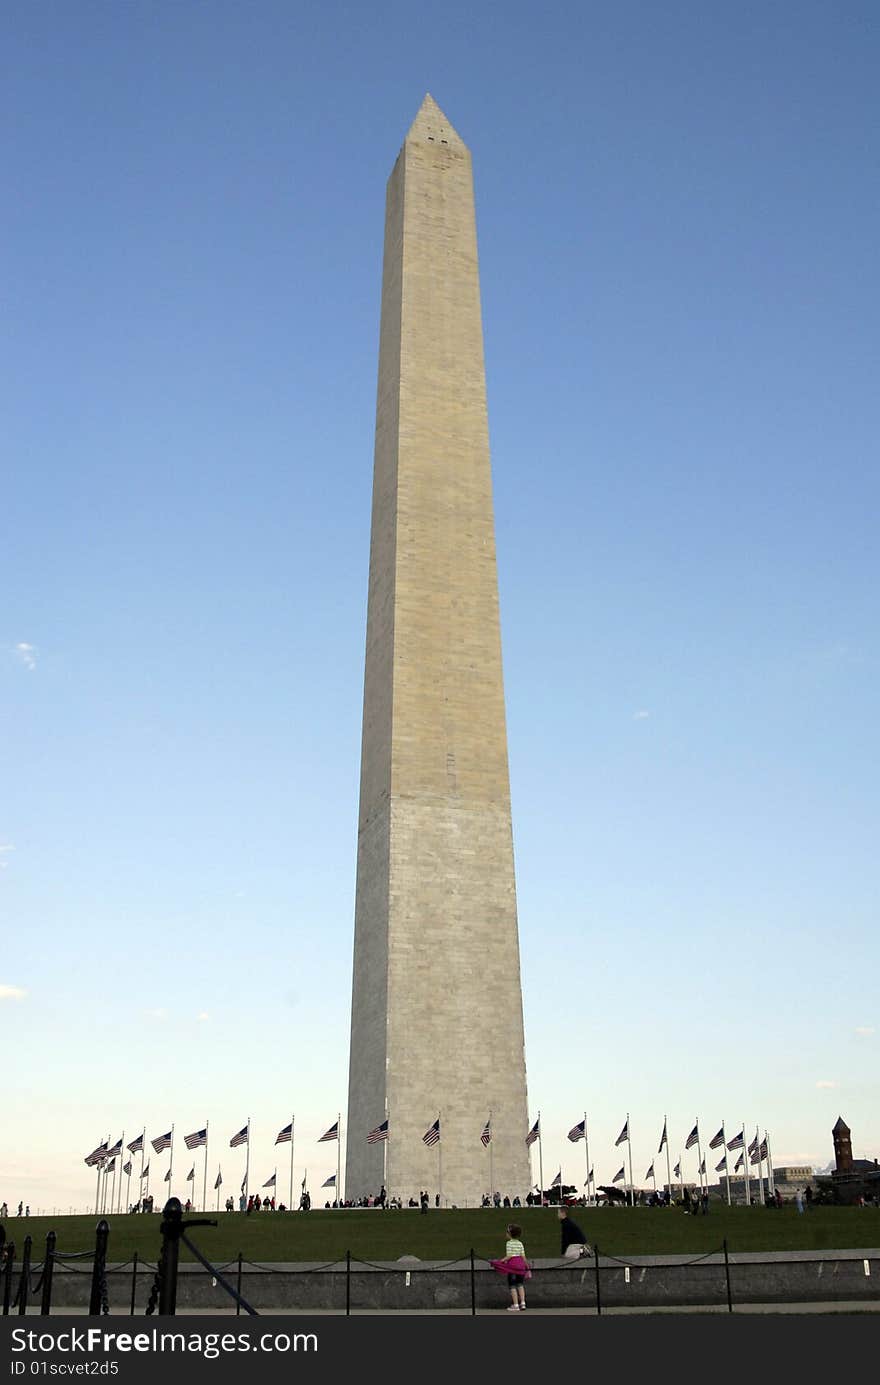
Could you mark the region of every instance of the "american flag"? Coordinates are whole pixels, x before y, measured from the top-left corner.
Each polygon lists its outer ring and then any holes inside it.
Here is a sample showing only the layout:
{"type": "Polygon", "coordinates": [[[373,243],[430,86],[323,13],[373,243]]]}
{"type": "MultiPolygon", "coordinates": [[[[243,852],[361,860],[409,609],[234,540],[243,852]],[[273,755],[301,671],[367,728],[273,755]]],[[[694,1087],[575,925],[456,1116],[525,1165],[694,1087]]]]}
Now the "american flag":
{"type": "Polygon", "coordinates": [[[148,1178],[149,1174],[149,1163],[147,1163],[142,1172],[140,1176],[141,1180],[142,1179],[148,1178]]]}
{"type": "Polygon", "coordinates": [[[759,1140],[757,1130],[754,1138],[748,1146],[748,1153],[753,1154],[757,1151],[759,1140]]]}
{"type": "Polygon", "coordinates": [[[525,1142],[527,1146],[531,1146],[540,1136],[540,1118],[538,1118],[525,1138],[525,1142]]]}
{"type": "Polygon", "coordinates": [[[276,1138],[275,1144],[287,1142],[291,1142],[292,1140],[293,1123],[291,1122],[279,1132],[276,1138]]]}
{"type": "Polygon", "coordinates": [[[726,1159],[722,1159],[715,1167],[715,1172],[721,1172],[725,1170],[726,1166],[726,1159]]]}
{"type": "Polygon", "coordinates": [[[106,1141],[105,1143],[93,1150],[89,1155],[85,1157],[84,1161],[88,1166],[92,1166],[105,1163],[107,1156],[108,1145],[106,1141]]]}
{"type": "Polygon", "coordinates": [[[550,1186],[552,1187],[561,1186],[562,1180],[561,1167],[559,1171],[552,1181],[550,1186]]]}
{"type": "Polygon", "coordinates": [[[625,1171],[623,1165],[614,1177],[613,1182],[614,1183],[625,1180],[625,1171]]]}
{"type": "Polygon", "coordinates": [[[247,1170],[244,1175],[240,1186],[240,1190],[242,1194],[246,1193],[247,1189],[247,1170]]]}
{"type": "Polygon", "coordinates": [[[582,1139],[585,1139],[586,1133],[585,1127],[586,1123],[584,1118],[580,1123],[575,1125],[568,1133],[567,1138],[572,1142],[577,1142],[582,1139]]]}
{"type": "Polygon", "coordinates": [[[143,1133],[125,1147],[133,1154],[144,1151],[144,1136],[143,1133]]]}
{"type": "Polygon", "coordinates": [[[440,1139],[440,1121],[438,1117],[422,1138],[424,1143],[429,1146],[438,1143],[440,1139]]]}
{"type": "Polygon", "coordinates": [[[739,1171],[743,1166],[744,1161],[744,1157],[741,1153],[734,1167],[734,1172],[739,1171]]]}
{"type": "Polygon", "coordinates": [[[368,1143],[374,1143],[388,1140],[388,1119],[387,1119],[369,1132],[366,1138],[368,1143]]]}
{"type": "Polygon", "coordinates": [[[325,1134],[320,1137],[318,1142],[322,1142],[338,1140],[339,1136],[339,1121],[333,1124],[325,1134]]]}
{"type": "Polygon", "coordinates": [[[664,1125],[660,1143],[658,1149],[658,1153],[662,1152],[663,1148],[667,1143],[667,1128],[666,1121],[664,1121],[664,1125]]]}
{"type": "Polygon", "coordinates": [[[768,1151],[768,1147],[766,1139],[761,1142],[760,1151],[762,1159],[767,1160],[769,1159],[768,1151]]]}
{"type": "Polygon", "coordinates": [[[152,1147],[157,1154],[170,1147],[172,1143],[172,1132],[169,1132],[164,1135],[156,1138],[151,1141],[152,1147]]]}
{"type": "Polygon", "coordinates": [[[132,1171],[132,1164],[130,1160],[123,1165],[122,1171],[130,1178],[132,1171]]]}
{"type": "Polygon", "coordinates": [[[336,1175],[332,1173],[324,1182],[321,1186],[324,1187],[335,1187],[336,1179],[336,1175]]]}
{"type": "Polygon", "coordinates": [[[727,1145],[728,1150],[742,1149],[744,1142],[744,1131],[742,1131],[729,1142],[727,1145]]]}
{"type": "Polygon", "coordinates": [[[688,1149],[698,1142],[699,1137],[698,1124],[696,1124],[690,1133],[685,1143],[685,1149],[688,1149]]]}
{"type": "Polygon", "coordinates": [[[646,1173],[645,1177],[646,1181],[649,1178],[654,1179],[654,1167],[653,1162],[646,1173]]]}
{"type": "Polygon", "coordinates": [[[725,1135],[724,1126],[722,1126],[715,1136],[710,1141],[708,1147],[710,1149],[715,1149],[724,1145],[725,1139],[725,1135]]]}
{"type": "Polygon", "coordinates": [[[165,1176],[164,1181],[169,1182],[171,1181],[171,1171],[170,1167],[165,1176]]]}
{"type": "Polygon", "coordinates": [[[207,1127],[205,1129],[185,1136],[185,1144],[188,1150],[193,1150],[199,1147],[207,1145],[207,1127]]]}
{"type": "Polygon", "coordinates": [[[274,1173],[262,1186],[265,1188],[275,1187],[276,1181],[276,1174],[274,1173]]]}
{"type": "Polygon", "coordinates": [[[249,1135],[249,1125],[246,1125],[230,1139],[230,1148],[238,1147],[244,1144],[248,1143],[249,1135]]]}
{"type": "Polygon", "coordinates": [[[699,1172],[702,1176],[706,1174],[706,1164],[705,1157],[703,1157],[700,1167],[699,1172]]]}
{"type": "Polygon", "coordinates": [[[105,1171],[107,1174],[115,1172],[115,1157],[107,1163],[105,1171]]]}
{"type": "Polygon", "coordinates": [[[492,1138],[491,1123],[491,1119],[487,1121],[487,1122],[480,1136],[481,1142],[485,1148],[490,1144],[492,1138]]]}
{"type": "Polygon", "coordinates": [[[112,1148],[108,1150],[107,1157],[111,1159],[122,1153],[122,1138],[120,1138],[112,1148]]]}
{"type": "Polygon", "coordinates": [[[218,1173],[215,1182],[214,1187],[215,1189],[219,1188],[222,1184],[222,1176],[219,1166],[218,1169],[218,1173]]]}
{"type": "Polygon", "coordinates": [[[615,1142],[615,1146],[619,1146],[623,1142],[629,1142],[628,1122],[628,1118],[620,1134],[615,1142]]]}
{"type": "Polygon", "coordinates": [[[674,1176],[680,1179],[681,1177],[681,1171],[680,1162],[677,1162],[674,1167],[673,1172],[674,1176]]]}
{"type": "Polygon", "coordinates": [[[194,1181],[195,1175],[195,1166],[193,1166],[190,1171],[186,1178],[186,1181],[194,1181]]]}

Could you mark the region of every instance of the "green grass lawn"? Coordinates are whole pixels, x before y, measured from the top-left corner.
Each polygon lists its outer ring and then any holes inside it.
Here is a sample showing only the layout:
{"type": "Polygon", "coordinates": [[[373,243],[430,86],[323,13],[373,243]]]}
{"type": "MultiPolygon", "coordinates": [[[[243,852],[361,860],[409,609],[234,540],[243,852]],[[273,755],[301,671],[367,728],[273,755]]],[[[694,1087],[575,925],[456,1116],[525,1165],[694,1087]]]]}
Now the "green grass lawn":
{"type": "MultiPolygon", "coordinates": [[[[506,1223],[515,1215],[522,1226],[527,1254],[534,1259],[559,1255],[559,1226],[555,1209],[525,1208],[518,1212],[491,1209],[382,1212],[378,1210],[314,1210],[309,1213],[216,1214],[218,1226],[198,1228],[190,1234],[205,1256],[218,1265],[235,1260],[240,1250],[248,1261],[335,1261],[350,1250],[354,1259],[373,1261],[394,1260],[406,1253],[425,1260],[451,1260],[469,1255],[472,1246],[480,1259],[503,1254],[506,1223]]],[[[728,1208],[723,1204],[696,1218],[676,1209],[572,1209],[588,1240],[605,1253],[623,1256],[707,1252],[719,1248],[726,1237],[730,1251],[880,1248],[880,1208],[815,1208],[800,1216],[794,1208],[728,1208]]],[[[15,1241],[18,1258],[27,1233],[33,1237],[33,1261],[41,1259],[47,1231],[56,1230],[58,1251],[73,1252],[94,1247],[95,1216],[11,1218],[5,1223],[6,1237],[15,1241]]],[[[155,1263],[160,1247],[160,1215],[110,1216],[109,1260],[128,1261],[136,1248],[140,1259],[155,1263]]],[[[193,1258],[183,1247],[181,1259],[193,1258]]]]}

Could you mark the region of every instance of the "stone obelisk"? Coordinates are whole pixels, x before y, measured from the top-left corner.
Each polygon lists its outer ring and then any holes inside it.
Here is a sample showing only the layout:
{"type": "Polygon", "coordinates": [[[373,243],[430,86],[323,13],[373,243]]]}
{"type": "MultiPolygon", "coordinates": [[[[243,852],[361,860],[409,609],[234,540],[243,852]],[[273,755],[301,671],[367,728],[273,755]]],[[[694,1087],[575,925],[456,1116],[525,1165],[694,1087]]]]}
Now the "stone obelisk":
{"type": "Polygon", "coordinates": [[[500,1192],[525,1196],[530,1182],[523,1022],[484,365],[471,159],[467,147],[430,96],[426,96],[398,157],[387,186],[364,696],[345,1196],[355,1198],[385,1187],[406,1199],[424,1189],[447,1204],[474,1205],[489,1188],[490,1153],[480,1136],[490,1120],[492,1174],[500,1192]],[[424,1136],[439,1118],[440,1143],[425,1144],[424,1136]],[[388,1119],[388,1141],[366,1138],[388,1119]]]}

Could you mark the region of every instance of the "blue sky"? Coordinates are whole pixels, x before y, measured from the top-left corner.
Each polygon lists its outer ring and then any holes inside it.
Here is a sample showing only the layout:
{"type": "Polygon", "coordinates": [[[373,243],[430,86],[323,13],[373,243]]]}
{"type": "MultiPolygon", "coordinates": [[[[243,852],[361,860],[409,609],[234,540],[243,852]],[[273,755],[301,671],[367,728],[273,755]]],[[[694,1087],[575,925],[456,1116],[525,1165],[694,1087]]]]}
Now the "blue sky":
{"type": "Polygon", "coordinates": [[[637,1182],[668,1114],[674,1154],[693,1124],[768,1127],[777,1162],[827,1164],[838,1113],[851,1125],[856,1154],[880,1155],[877,838],[878,509],[878,14],[875,4],[479,4],[87,3],[5,6],[2,99],[8,143],[4,275],[0,659],[0,1019],[22,1042],[6,1069],[0,1199],[85,1206],[93,1184],[80,1159],[102,1134],[211,1126],[231,1181],[241,1161],[227,1140],[251,1115],[255,1177],[272,1172],[276,1130],[297,1114],[296,1167],[315,1185],[335,1168],[335,1148],[315,1142],[346,1102],[362,675],[385,180],[425,91],[430,90],[474,153],[531,1106],[543,1113],[545,1170],[582,1171],[565,1131],[587,1111],[599,1181],[620,1167],[614,1141],[629,1110],[637,1182]]]}

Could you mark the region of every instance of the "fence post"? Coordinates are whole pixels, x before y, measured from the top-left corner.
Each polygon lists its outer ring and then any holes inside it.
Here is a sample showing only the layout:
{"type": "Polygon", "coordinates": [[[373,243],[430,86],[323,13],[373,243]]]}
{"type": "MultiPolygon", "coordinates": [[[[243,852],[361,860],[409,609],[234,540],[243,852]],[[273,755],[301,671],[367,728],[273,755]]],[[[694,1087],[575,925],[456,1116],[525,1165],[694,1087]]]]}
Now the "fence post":
{"type": "MultiPolygon", "coordinates": [[[[239,1296],[241,1295],[242,1281],[242,1266],[243,1256],[240,1250],[238,1256],[237,1281],[237,1292],[239,1296]]],[[[240,1317],[241,1311],[241,1307],[240,1302],[236,1302],[236,1315],[240,1317]]]]}
{"type": "Polygon", "coordinates": [[[160,1228],[163,1239],[161,1254],[164,1271],[160,1287],[158,1311],[160,1315],[172,1316],[176,1314],[176,1300],[180,1236],[182,1228],[182,1207],[179,1199],[173,1197],[168,1199],[163,1210],[163,1220],[160,1228]]]}
{"type": "Polygon", "coordinates": [[[600,1276],[600,1270],[599,1265],[600,1253],[598,1244],[594,1245],[595,1265],[596,1291],[596,1306],[597,1316],[601,1315],[602,1310],[601,1305],[600,1276]]]}
{"type": "Polygon", "coordinates": [[[2,1315],[9,1316],[12,1278],[15,1255],[15,1241],[8,1241],[4,1248],[5,1253],[4,1274],[3,1302],[2,1315]]]}
{"type": "Polygon", "coordinates": [[[730,1275],[730,1270],[728,1252],[728,1245],[726,1237],[723,1242],[727,1298],[729,1314],[733,1312],[730,1275]]]}
{"type": "Polygon", "coordinates": [[[350,1316],[350,1297],[351,1275],[351,1253],[349,1249],[346,1252],[346,1316],[350,1316]]]}
{"type": "Polygon", "coordinates": [[[109,1235],[109,1224],[105,1219],[101,1219],[97,1226],[89,1309],[89,1316],[101,1316],[106,1300],[106,1266],[107,1246],[109,1235]]]}
{"type": "Polygon", "coordinates": [[[475,1253],[473,1247],[470,1250],[470,1274],[471,1296],[471,1311],[472,1317],[476,1315],[475,1275],[475,1253]]]}
{"type": "Polygon", "coordinates": [[[133,1253],[132,1272],[131,1298],[130,1303],[130,1315],[134,1316],[135,1312],[136,1294],[138,1267],[138,1252],[136,1248],[133,1253]]]}
{"type": "Polygon", "coordinates": [[[54,1267],[54,1257],[57,1238],[55,1231],[51,1231],[47,1234],[43,1274],[40,1316],[48,1316],[51,1312],[51,1303],[54,1267]]]}
{"type": "Polygon", "coordinates": [[[30,1272],[32,1245],[32,1238],[29,1233],[24,1240],[23,1247],[22,1266],[18,1297],[18,1315],[26,1315],[30,1283],[30,1272]]]}

